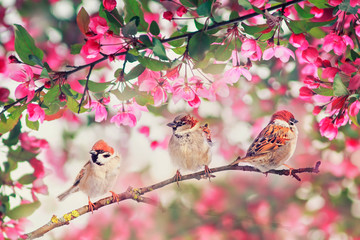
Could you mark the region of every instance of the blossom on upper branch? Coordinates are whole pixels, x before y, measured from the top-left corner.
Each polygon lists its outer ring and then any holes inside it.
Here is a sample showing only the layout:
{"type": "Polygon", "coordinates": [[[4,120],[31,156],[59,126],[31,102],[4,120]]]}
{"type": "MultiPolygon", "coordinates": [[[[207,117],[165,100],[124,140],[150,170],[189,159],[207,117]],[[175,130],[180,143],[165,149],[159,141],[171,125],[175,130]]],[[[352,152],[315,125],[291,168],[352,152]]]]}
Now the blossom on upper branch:
{"type": "Polygon", "coordinates": [[[333,50],[335,54],[340,55],[344,54],[346,50],[347,45],[351,45],[350,46],[352,50],[354,48],[354,44],[352,39],[348,36],[346,35],[338,36],[337,34],[333,33],[326,35],[324,39],[323,48],[326,52],[331,52],[329,51],[333,50]]]}
{"type": "Polygon", "coordinates": [[[116,0],[103,0],[103,3],[105,10],[108,10],[106,11],[110,12],[115,8],[117,4],[116,0]]]}
{"type": "Polygon", "coordinates": [[[42,139],[37,139],[37,138],[33,136],[29,136],[27,132],[26,132],[19,134],[19,138],[21,146],[21,147],[30,152],[34,153],[38,153],[40,150],[41,149],[45,149],[49,147],[48,143],[46,140],[42,139]]]}
{"type": "Polygon", "coordinates": [[[164,78],[159,78],[157,79],[153,78],[149,78],[142,81],[139,87],[139,90],[142,91],[150,92],[151,94],[154,98],[154,106],[159,106],[167,101],[167,92],[170,91],[171,87],[168,81],[164,78]]]}
{"type": "Polygon", "coordinates": [[[136,125],[137,121],[141,116],[141,112],[144,111],[148,112],[148,109],[144,106],[140,106],[140,105],[136,103],[135,99],[133,99],[118,105],[113,106],[116,107],[120,107],[120,109],[116,115],[112,117],[110,121],[111,123],[115,123],[118,127],[121,125],[127,125],[131,127],[133,127],[136,125]]]}
{"type": "Polygon", "coordinates": [[[91,101],[91,106],[90,104],[91,110],[91,111],[95,111],[95,120],[96,122],[100,122],[107,119],[107,111],[105,105],[106,105],[110,102],[110,98],[102,98],[98,101],[91,101]]]}
{"type": "Polygon", "coordinates": [[[295,55],[294,54],[291,50],[283,46],[277,45],[277,46],[266,49],[263,54],[263,58],[264,60],[268,60],[275,56],[277,58],[278,58],[284,63],[288,62],[291,56],[294,60],[295,59],[295,55]]]}
{"type": "Polygon", "coordinates": [[[23,82],[16,88],[15,93],[15,98],[20,99],[24,97],[27,97],[26,103],[30,102],[33,98],[35,93],[35,86],[36,88],[34,81],[34,74],[32,70],[28,65],[23,65],[24,69],[16,71],[15,72],[10,74],[10,78],[18,82],[23,82]]]}
{"type": "Polygon", "coordinates": [[[45,111],[40,106],[36,104],[30,103],[27,107],[27,111],[29,116],[28,119],[30,121],[36,121],[40,120],[40,121],[42,124],[45,118],[45,111]]]}
{"type": "Polygon", "coordinates": [[[245,39],[242,44],[241,47],[241,54],[242,56],[250,58],[250,60],[255,61],[261,60],[261,57],[262,53],[261,49],[258,45],[255,39],[245,39]]]}
{"type": "Polygon", "coordinates": [[[200,105],[200,100],[197,94],[198,89],[199,89],[203,88],[201,79],[198,77],[194,76],[189,79],[179,78],[176,79],[174,84],[172,85],[173,89],[173,99],[174,103],[176,103],[181,99],[187,101],[190,106],[196,108],[200,105]]]}

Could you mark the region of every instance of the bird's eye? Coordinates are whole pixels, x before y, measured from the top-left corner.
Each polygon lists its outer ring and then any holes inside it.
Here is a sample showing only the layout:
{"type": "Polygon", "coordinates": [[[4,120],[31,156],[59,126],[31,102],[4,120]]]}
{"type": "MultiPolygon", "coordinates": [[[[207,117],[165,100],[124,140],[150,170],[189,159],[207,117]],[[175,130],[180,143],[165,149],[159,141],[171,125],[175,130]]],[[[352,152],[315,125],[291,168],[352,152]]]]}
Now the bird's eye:
{"type": "Polygon", "coordinates": [[[104,154],[103,157],[106,158],[110,157],[110,154],[106,153],[108,154],[104,154]]]}

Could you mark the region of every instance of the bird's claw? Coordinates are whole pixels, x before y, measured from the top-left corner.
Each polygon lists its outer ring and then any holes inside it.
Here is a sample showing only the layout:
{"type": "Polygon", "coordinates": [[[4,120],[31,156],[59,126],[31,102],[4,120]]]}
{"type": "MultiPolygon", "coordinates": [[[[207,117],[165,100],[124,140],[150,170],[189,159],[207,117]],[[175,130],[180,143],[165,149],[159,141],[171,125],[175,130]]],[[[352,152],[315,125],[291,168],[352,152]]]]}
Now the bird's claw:
{"type": "Polygon", "coordinates": [[[118,202],[118,204],[120,200],[119,195],[112,191],[109,192],[112,194],[112,198],[113,202],[118,202]]]}
{"type": "Polygon", "coordinates": [[[180,187],[179,182],[180,181],[181,181],[182,176],[181,175],[179,171],[180,170],[177,170],[175,175],[174,178],[176,181],[178,187],[180,187]]]}

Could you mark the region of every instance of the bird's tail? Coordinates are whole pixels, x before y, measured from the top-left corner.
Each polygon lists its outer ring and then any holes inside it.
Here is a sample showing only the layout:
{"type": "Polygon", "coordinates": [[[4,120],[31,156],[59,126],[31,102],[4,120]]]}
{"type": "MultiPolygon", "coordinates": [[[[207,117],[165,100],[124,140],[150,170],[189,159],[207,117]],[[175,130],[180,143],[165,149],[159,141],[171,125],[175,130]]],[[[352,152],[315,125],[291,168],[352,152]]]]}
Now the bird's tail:
{"type": "Polygon", "coordinates": [[[59,201],[63,201],[65,199],[72,193],[79,191],[79,188],[77,187],[72,186],[71,188],[70,188],[66,191],[58,196],[57,198],[59,201]]]}
{"type": "Polygon", "coordinates": [[[233,162],[230,164],[229,165],[231,166],[236,165],[241,162],[244,163],[250,163],[254,162],[267,158],[269,153],[264,153],[266,154],[260,154],[251,156],[247,156],[243,157],[244,158],[239,157],[233,162]]]}

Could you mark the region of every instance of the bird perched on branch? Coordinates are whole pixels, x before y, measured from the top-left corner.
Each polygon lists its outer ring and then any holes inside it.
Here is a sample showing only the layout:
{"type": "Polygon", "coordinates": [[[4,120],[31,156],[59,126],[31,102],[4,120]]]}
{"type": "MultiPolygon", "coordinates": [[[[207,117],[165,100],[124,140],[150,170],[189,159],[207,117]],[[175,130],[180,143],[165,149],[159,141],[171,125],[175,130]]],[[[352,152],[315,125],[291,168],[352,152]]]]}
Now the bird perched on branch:
{"type": "Polygon", "coordinates": [[[245,157],[243,158],[238,157],[231,165],[235,165],[239,163],[248,163],[263,171],[271,170],[283,165],[290,169],[290,175],[293,168],[290,167],[284,163],[292,156],[295,150],[297,142],[298,132],[297,128],[294,124],[298,122],[294,117],[293,114],[285,110],[274,112],[268,125],[263,129],[250,146],[245,157]]]}
{"type": "Polygon", "coordinates": [[[93,212],[95,206],[90,200],[90,198],[96,197],[104,194],[109,191],[112,193],[114,199],[118,202],[118,197],[116,193],[110,191],[114,184],[117,178],[119,171],[121,160],[121,156],[115,153],[113,148],[108,145],[104,140],[100,140],[95,143],[90,152],[91,158],[84,166],[76,177],[75,181],[71,187],[66,191],[62,194],[57,197],[61,201],[68,197],[71,194],[80,190],[81,191],[88,195],[89,209],[93,212]]]}
{"type": "Polygon", "coordinates": [[[212,155],[210,150],[212,143],[210,130],[207,124],[201,126],[198,120],[188,114],[181,114],[174,118],[173,122],[166,124],[173,129],[173,134],[169,142],[169,150],[170,156],[173,162],[178,168],[175,176],[177,181],[181,179],[181,175],[179,169],[195,171],[205,166],[205,177],[210,177],[210,170],[207,166],[210,164],[212,155]]]}

